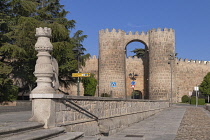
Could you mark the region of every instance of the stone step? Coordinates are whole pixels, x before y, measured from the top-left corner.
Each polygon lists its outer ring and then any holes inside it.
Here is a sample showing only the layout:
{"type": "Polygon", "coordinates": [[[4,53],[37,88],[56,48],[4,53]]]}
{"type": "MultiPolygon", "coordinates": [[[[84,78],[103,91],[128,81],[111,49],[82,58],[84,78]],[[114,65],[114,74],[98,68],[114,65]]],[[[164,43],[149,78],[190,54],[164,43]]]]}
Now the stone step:
{"type": "Polygon", "coordinates": [[[64,128],[60,127],[56,127],[54,128],[46,129],[42,129],[31,131],[24,133],[11,136],[3,138],[0,139],[2,140],[25,140],[44,139],[49,138],[53,136],[57,135],[64,132],[65,130],[64,128]]]}
{"type": "Polygon", "coordinates": [[[100,137],[94,136],[85,136],[79,139],[77,140],[100,140],[100,137]]]}
{"type": "Polygon", "coordinates": [[[0,123],[0,138],[4,137],[8,135],[14,135],[15,133],[19,133],[25,131],[30,131],[34,129],[42,128],[45,125],[35,122],[19,122],[15,123],[0,123]]]}
{"type": "MultiPolygon", "coordinates": [[[[54,137],[48,140],[75,140],[83,136],[84,132],[65,132],[67,133],[63,133],[63,134],[56,137],[54,137]]],[[[94,140],[93,138],[92,140],[94,140]]]]}
{"type": "Polygon", "coordinates": [[[144,138],[136,137],[104,137],[100,138],[100,140],[146,140],[144,138]]]}

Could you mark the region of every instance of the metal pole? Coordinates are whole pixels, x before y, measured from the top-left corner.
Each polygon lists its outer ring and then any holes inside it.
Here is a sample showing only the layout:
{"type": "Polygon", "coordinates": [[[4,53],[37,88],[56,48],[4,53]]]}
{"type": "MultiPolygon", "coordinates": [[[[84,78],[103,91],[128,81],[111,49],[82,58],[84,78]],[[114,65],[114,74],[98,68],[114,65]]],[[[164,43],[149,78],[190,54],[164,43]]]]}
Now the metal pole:
{"type": "MultiPolygon", "coordinates": [[[[198,104],[198,96],[197,96],[197,89],[196,89],[196,108],[198,104]]],[[[196,87],[197,88],[197,87],[196,87]]]]}
{"type": "MultiPolygon", "coordinates": [[[[77,87],[77,96],[80,96],[80,80],[78,76],[77,87]]],[[[79,46],[78,48],[78,74],[79,72],[79,46]]]]}
{"type": "Polygon", "coordinates": [[[134,99],[134,89],[133,87],[132,96],[133,98],[131,99],[134,99]]]}
{"type": "Polygon", "coordinates": [[[172,103],[172,59],[170,63],[171,75],[171,98],[170,96],[171,100],[171,105],[172,103]]]}

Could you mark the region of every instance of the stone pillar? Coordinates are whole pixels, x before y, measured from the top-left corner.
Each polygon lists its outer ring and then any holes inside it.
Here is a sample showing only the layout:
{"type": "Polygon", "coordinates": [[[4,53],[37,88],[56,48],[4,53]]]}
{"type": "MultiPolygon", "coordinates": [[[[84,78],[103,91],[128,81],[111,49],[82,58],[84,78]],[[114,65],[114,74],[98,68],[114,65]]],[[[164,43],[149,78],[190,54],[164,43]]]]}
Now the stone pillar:
{"type": "Polygon", "coordinates": [[[119,30],[117,33],[115,29],[114,29],[110,32],[107,28],[104,32],[104,30],[99,31],[99,82],[99,93],[100,95],[104,93],[110,94],[115,98],[126,98],[125,85],[125,73],[126,75],[125,66],[125,55],[124,36],[127,34],[123,31],[119,30]],[[112,86],[112,83],[115,83],[115,86],[112,86]]]}
{"type": "MultiPolygon", "coordinates": [[[[155,29],[149,31],[149,37],[150,35],[149,42],[150,46],[149,47],[149,99],[154,100],[169,100],[171,95],[171,71],[170,67],[169,60],[171,54],[175,55],[175,34],[174,30],[165,28],[166,29],[162,30],[159,27],[157,30],[155,29]]],[[[174,96],[176,87],[175,86],[175,72],[172,71],[173,78],[172,80],[174,96]]],[[[172,68],[174,68],[174,60],[172,60],[172,68]]]]}
{"type": "Polygon", "coordinates": [[[38,39],[35,45],[35,49],[38,53],[37,56],[38,58],[36,62],[34,75],[37,77],[37,88],[33,89],[31,93],[30,98],[32,98],[32,116],[31,121],[37,121],[41,123],[45,123],[44,128],[54,127],[55,125],[55,98],[62,98],[63,94],[56,94],[56,89],[53,88],[52,80],[55,73],[53,70],[53,61],[52,57],[50,53],[53,49],[53,47],[50,41],[51,33],[51,29],[46,27],[44,28],[39,27],[41,28],[36,28],[36,35],[34,36],[38,37],[38,39]]]}

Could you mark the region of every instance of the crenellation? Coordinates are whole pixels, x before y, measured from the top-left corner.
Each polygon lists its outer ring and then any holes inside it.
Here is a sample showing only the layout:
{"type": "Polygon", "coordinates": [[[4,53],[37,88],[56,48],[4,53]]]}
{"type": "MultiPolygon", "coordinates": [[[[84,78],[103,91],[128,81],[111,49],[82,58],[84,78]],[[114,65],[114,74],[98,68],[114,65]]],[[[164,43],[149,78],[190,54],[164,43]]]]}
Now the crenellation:
{"type": "Polygon", "coordinates": [[[139,35],[139,32],[137,31],[136,30],[135,35],[139,35]]]}
{"type": "Polygon", "coordinates": [[[110,32],[108,28],[106,28],[105,31],[105,33],[109,33],[110,32]]]}
{"type": "Polygon", "coordinates": [[[144,36],[147,35],[147,31],[146,34],[143,30],[140,35],[144,36]]]}
{"type": "Polygon", "coordinates": [[[116,33],[116,29],[113,28],[111,32],[116,33]]]}
{"type": "Polygon", "coordinates": [[[185,57],[184,62],[188,62],[188,59],[186,58],[185,57]]]}

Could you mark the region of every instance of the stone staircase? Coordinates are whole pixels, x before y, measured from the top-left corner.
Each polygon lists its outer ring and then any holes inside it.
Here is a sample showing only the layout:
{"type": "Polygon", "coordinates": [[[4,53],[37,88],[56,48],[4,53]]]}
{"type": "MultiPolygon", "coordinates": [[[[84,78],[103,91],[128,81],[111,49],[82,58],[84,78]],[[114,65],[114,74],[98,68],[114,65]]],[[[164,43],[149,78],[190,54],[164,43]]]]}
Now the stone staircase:
{"type": "Polygon", "coordinates": [[[84,138],[83,134],[85,134],[82,132],[65,132],[65,128],[59,127],[52,128],[46,129],[43,128],[43,124],[42,124],[35,122],[22,122],[18,123],[10,123],[0,124],[0,139],[3,140],[75,140],[83,137],[84,138]]]}

